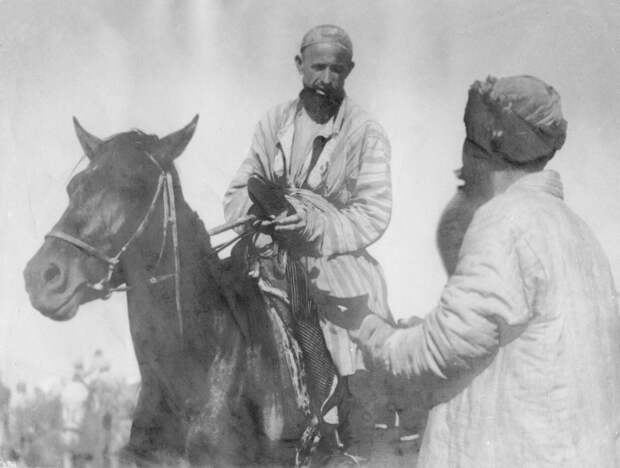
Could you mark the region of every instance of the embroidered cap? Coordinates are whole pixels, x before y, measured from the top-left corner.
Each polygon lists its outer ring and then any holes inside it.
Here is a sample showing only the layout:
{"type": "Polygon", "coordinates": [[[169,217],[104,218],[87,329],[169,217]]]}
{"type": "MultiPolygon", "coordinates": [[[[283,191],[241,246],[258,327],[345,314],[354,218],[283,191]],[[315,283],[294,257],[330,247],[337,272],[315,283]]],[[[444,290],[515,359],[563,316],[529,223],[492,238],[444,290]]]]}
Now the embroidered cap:
{"type": "Polygon", "coordinates": [[[483,148],[491,154],[498,154],[503,158],[514,163],[525,163],[545,157],[550,157],[565,143],[567,123],[562,114],[559,95],[554,88],[537,78],[530,76],[514,76],[503,78],[488,77],[485,82],[477,81],[471,86],[464,117],[467,138],[483,148]]]}

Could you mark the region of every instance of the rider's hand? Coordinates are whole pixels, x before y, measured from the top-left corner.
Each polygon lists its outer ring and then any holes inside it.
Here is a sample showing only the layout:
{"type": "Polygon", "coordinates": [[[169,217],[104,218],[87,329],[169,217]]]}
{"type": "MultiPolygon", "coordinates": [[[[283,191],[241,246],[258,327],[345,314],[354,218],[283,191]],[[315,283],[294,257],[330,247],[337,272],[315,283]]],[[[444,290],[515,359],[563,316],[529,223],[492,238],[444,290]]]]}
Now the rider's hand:
{"type": "Polygon", "coordinates": [[[407,318],[402,318],[397,321],[396,327],[399,328],[408,328],[419,325],[425,321],[421,318],[416,316],[411,316],[407,318]]]}
{"type": "Polygon", "coordinates": [[[290,215],[286,215],[281,217],[277,217],[274,221],[276,231],[285,233],[288,232],[302,233],[306,227],[307,223],[307,215],[305,210],[300,210],[290,215]]]}
{"type": "Polygon", "coordinates": [[[251,223],[252,229],[259,232],[270,234],[273,232],[274,220],[268,219],[257,219],[251,223]]]}

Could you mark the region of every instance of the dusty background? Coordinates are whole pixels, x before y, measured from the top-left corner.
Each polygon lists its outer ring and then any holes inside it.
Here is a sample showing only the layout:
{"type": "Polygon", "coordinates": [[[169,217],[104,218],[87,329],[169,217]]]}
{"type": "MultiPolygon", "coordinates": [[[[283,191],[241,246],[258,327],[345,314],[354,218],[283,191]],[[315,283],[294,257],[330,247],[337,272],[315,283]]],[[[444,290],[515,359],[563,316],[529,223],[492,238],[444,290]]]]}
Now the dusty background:
{"type": "Polygon", "coordinates": [[[386,271],[391,303],[395,316],[423,315],[434,305],[445,279],[434,244],[434,229],[442,208],[453,192],[463,136],[462,114],[469,84],[488,75],[533,74],[545,79],[560,92],[569,126],[567,143],[552,165],[563,174],[567,202],[591,225],[610,257],[616,278],[620,278],[620,90],[620,4],[614,0],[504,1],[291,1],[0,0],[0,285],[0,376],[13,387],[18,380],[44,386],[69,373],[74,360],[90,356],[96,348],[104,349],[114,372],[131,380],[138,380],[128,329],[123,295],[87,306],[70,323],[54,323],[31,308],[23,288],[22,269],[66,205],[65,186],[81,154],[70,120],[75,114],[89,131],[101,137],[136,127],[161,136],[186,124],[196,112],[202,115],[196,135],[178,164],[187,198],[209,227],[222,222],[221,198],[229,180],[247,152],[255,123],[270,106],[295,96],[301,85],[292,61],[304,31],[319,23],[336,23],[348,30],[354,42],[356,67],[347,84],[348,94],[373,113],[388,131],[393,147],[394,214],[389,231],[372,249],[386,271]]]}

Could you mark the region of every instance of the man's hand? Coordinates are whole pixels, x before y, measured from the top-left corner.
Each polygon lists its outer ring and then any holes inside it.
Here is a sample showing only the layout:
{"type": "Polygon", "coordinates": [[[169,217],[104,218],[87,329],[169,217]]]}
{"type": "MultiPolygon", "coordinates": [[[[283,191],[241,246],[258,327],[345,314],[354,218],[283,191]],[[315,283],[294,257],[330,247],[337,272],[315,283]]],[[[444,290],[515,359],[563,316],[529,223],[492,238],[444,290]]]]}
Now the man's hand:
{"type": "Polygon", "coordinates": [[[307,222],[307,216],[305,210],[300,210],[295,213],[287,216],[279,217],[275,218],[275,230],[278,232],[294,232],[301,233],[306,228],[307,222]]]}
{"type": "Polygon", "coordinates": [[[268,234],[272,233],[275,221],[271,219],[257,219],[251,223],[252,228],[256,231],[268,234]]]}
{"type": "Polygon", "coordinates": [[[389,362],[385,359],[384,348],[386,341],[395,333],[396,329],[385,320],[374,314],[365,314],[357,328],[348,330],[349,336],[361,349],[366,361],[385,369],[390,369],[389,362]]]}
{"type": "Polygon", "coordinates": [[[396,327],[399,328],[408,328],[419,325],[420,324],[424,322],[424,319],[416,316],[411,316],[407,318],[402,318],[397,321],[396,327]]]}

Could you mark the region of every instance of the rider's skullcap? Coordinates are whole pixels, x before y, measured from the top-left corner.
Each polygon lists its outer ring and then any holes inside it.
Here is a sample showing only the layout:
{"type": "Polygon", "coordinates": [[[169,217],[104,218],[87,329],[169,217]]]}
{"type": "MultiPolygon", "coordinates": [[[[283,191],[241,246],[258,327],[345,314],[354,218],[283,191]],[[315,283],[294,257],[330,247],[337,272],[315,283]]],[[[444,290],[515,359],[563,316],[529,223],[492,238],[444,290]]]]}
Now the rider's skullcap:
{"type": "Polygon", "coordinates": [[[341,27],[333,25],[326,24],[317,26],[309,30],[304,36],[301,43],[300,49],[301,53],[307,47],[315,44],[328,43],[336,45],[348,52],[352,58],[353,52],[353,48],[351,40],[349,36],[341,27]]]}

